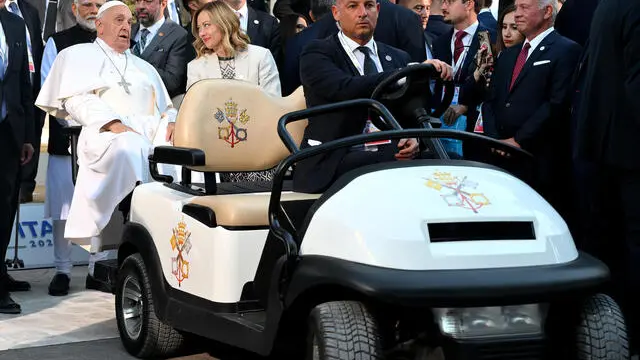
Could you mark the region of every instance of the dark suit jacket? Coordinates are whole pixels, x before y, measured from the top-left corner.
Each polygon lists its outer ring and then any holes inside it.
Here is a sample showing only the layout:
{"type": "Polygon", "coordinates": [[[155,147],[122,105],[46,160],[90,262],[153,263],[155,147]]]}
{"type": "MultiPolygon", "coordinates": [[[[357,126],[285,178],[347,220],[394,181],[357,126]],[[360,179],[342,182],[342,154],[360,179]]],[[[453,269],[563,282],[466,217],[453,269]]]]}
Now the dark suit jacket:
{"type": "Polygon", "coordinates": [[[425,45],[429,50],[430,51],[432,56],[435,58],[433,46],[434,40],[432,36],[425,31],[424,34],[425,45]]]}
{"type": "Polygon", "coordinates": [[[444,21],[444,16],[440,15],[430,15],[425,31],[434,39],[438,38],[444,34],[450,31],[453,27],[452,25],[444,21]]]}
{"type": "Polygon", "coordinates": [[[281,76],[282,92],[284,96],[288,96],[301,85],[299,70],[300,66],[299,58],[304,46],[314,39],[318,38],[318,32],[320,28],[317,24],[313,24],[297,34],[288,41],[285,51],[285,56],[281,76]]]}
{"type": "Polygon", "coordinates": [[[582,158],[601,164],[636,170],[640,168],[638,157],[640,150],[640,28],[640,3],[636,1],[616,0],[602,1],[593,18],[589,43],[586,53],[587,57],[586,63],[583,67],[584,81],[580,90],[581,94],[580,106],[576,115],[578,120],[577,135],[577,145],[578,155],[582,158]]]}
{"type": "MultiPolygon", "coordinates": [[[[468,106],[467,119],[467,130],[472,131],[478,116],[477,107],[479,102],[476,96],[466,96],[464,89],[468,77],[472,75],[476,68],[474,58],[479,48],[479,40],[478,33],[482,31],[489,31],[480,22],[476,32],[473,36],[468,53],[467,53],[462,66],[454,79],[455,84],[461,87],[459,98],[459,103],[468,106]]],[[[436,39],[433,45],[434,52],[434,56],[438,59],[449,64],[453,64],[453,56],[451,50],[451,40],[454,35],[454,30],[452,27],[451,30],[443,35],[436,39]]],[[[435,93],[436,99],[442,98],[442,89],[436,89],[435,93]]],[[[495,37],[490,40],[495,44],[495,37]]]]}
{"type": "MultiPolygon", "coordinates": [[[[153,65],[158,72],[170,96],[173,97],[185,93],[187,77],[187,63],[195,58],[195,50],[188,42],[188,35],[184,28],[169,19],[165,19],[164,23],[142,53],[141,58],[153,65]]],[[[139,28],[139,24],[133,24],[131,34],[132,43],[131,48],[135,45],[135,38],[139,28]]]]}
{"type": "Polygon", "coordinates": [[[42,37],[42,27],[38,11],[33,5],[24,0],[18,0],[18,5],[23,16],[26,24],[29,31],[35,68],[35,74],[32,89],[33,87],[33,95],[35,100],[40,89],[41,65],[44,47],[42,37]]]}
{"type": "Polygon", "coordinates": [[[478,18],[479,23],[483,25],[490,33],[491,38],[494,39],[494,43],[497,36],[497,20],[492,16],[494,15],[490,12],[485,12],[478,14],[477,18],[478,18]]]}
{"type": "Polygon", "coordinates": [[[585,46],[589,33],[593,16],[600,0],[567,0],[562,7],[557,16],[554,27],[560,34],[576,42],[582,46],[585,46]]]}
{"type": "Polygon", "coordinates": [[[256,10],[269,13],[268,12],[267,6],[265,0],[248,0],[247,3],[248,6],[256,10]]]}
{"type": "Polygon", "coordinates": [[[496,62],[491,80],[488,98],[483,107],[484,130],[487,135],[500,139],[514,138],[521,147],[543,160],[559,159],[568,155],[568,144],[570,81],[579,59],[581,48],[578,44],[552,31],[530,55],[515,83],[513,89],[509,91],[512,75],[517,58],[522,48],[522,44],[505,49],[496,62]]]}
{"type": "MultiPolygon", "coordinates": [[[[319,40],[313,40],[302,52],[300,62],[300,72],[306,100],[306,106],[310,107],[361,98],[370,98],[375,87],[386,77],[399,68],[405,67],[411,60],[409,54],[377,41],[378,53],[384,72],[373,75],[361,76],[342,47],[337,35],[319,40]]],[[[301,148],[309,147],[309,140],[325,142],[362,133],[366,122],[367,111],[357,110],[314,117],[310,118],[303,137],[301,148]]],[[[329,185],[341,160],[349,149],[343,148],[298,162],[294,174],[294,190],[304,192],[314,192],[321,191],[329,185]]]]}
{"type": "Polygon", "coordinates": [[[251,7],[248,7],[248,13],[247,34],[250,38],[251,44],[263,47],[270,50],[279,69],[281,69],[283,61],[282,43],[279,25],[276,18],[265,12],[256,10],[251,7]]]}
{"type": "Polygon", "coordinates": [[[11,13],[4,9],[0,9],[0,19],[6,38],[8,49],[8,67],[1,83],[2,96],[7,105],[7,117],[4,121],[8,121],[12,129],[16,145],[21,148],[24,143],[33,143],[35,139],[34,101],[28,66],[28,55],[27,51],[25,23],[19,16],[11,13]]]}

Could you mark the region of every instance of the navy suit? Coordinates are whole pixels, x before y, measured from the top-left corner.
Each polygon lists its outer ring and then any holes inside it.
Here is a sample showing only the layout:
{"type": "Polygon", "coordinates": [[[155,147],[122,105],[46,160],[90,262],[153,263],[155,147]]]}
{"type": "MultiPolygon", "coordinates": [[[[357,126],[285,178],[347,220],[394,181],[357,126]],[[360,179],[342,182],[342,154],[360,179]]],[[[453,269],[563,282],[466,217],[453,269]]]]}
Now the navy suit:
{"type": "Polygon", "coordinates": [[[444,34],[450,31],[453,27],[452,25],[444,21],[444,15],[430,15],[425,31],[428,34],[434,39],[438,38],[444,34]]]}
{"type": "MultiPolygon", "coordinates": [[[[405,67],[411,60],[407,53],[376,41],[380,61],[384,71],[373,75],[360,75],[342,46],[337,35],[313,41],[304,49],[300,59],[300,69],[307,107],[309,107],[362,98],[370,98],[376,86],[397,69],[405,67]]],[[[310,147],[309,140],[323,143],[337,139],[362,133],[366,124],[367,112],[360,110],[329,114],[310,118],[303,137],[301,148],[310,147]]],[[[294,190],[302,192],[315,192],[324,191],[338,175],[337,171],[349,149],[343,148],[301,161],[296,166],[293,176],[294,190]]]]}
{"type": "Polygon", "coordinates": [[[276,18],[265,12],[252,9],[254,8],[248,7],[248,13],[247,34],[251,40],[251,44],[263,47],[270,50],[279,69],[281,68],[283,62],[282,49],[282,42],[279,24],[276,18]]]}
{"type": "MultiPolygon", "coordinates": [[[[299,70],[300,66],[299,58],[305,45],[306,45],[311,41],[318,38],[318,33],[321,29],[321,26],[316,23],[311,25],[295,35],[287,42],[283,67],[281,75],[282,92],[283,96],[288,96],[301,85],[299,70]]],[[[330,14],[325,16],[333,17],[330,14]]]]}
{"type": "Polygon", "coordinates": [[[523,43],[504,50],[496,62],[490,85],[488,98],[483,105],[484,130],[486,135],[499,139],[513,138],[523,149],[532,153],[536,159],[536,179],[541,191],[553,205],[560,206],[558,196],[567,196],[556,192],[561,190],[551,182],[555,178],[569,178],[564,173],[568,170],[569,152],[569,102],[571,90],[571,78],[579,60],[582,47],[554,31],[547,35],[530,55],[511,90],[509,89],[515,64],[523,43]]]}
{"type": "Polygon", "coordinates": [[[7,270],[5,262],[7,248],[10,241],[13,220],[17,209],[20,165],[21,149],[25,143],[34,143],[36,122],[34,115],[34,103],[29,71],[25,23],[19,16],[13,14],[2,8],[0,12],[0,19],[4,32],[8,49],[8,66],[0,83],[0,97],[6,103],[7,115],[4,121],[0,122],[0,183],[0,304],[2,295],[7,291],[3,287],[4,279],[7,270]]]}
{"type": "Polygon", "coordinates": [[[491,38],[495,43],[495,40],[497,36],[497,26],[498,28],[497,20],[492,16],[494,15],[490,12],[489,11],[485,12],[479,13],[477,17],[480,24],[481,24],[486,28],[487,28],[490,34],[491,38]]]}

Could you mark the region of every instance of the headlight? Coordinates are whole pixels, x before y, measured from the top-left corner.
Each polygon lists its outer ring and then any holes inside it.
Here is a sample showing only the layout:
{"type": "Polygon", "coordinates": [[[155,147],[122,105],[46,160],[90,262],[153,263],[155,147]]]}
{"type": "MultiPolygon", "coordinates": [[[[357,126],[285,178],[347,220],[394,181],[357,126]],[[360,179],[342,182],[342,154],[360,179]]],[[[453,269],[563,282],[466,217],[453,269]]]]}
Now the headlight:
{"type": "Polygon", "coordinates": [[[433,310],[441,332],[445,335],[455,338],[476,338],[502,336],[532,335],[542,333],[544,316],[543,310],[539,304],[529,304],[500,307],[458,308],[438,308],[433,310]]]}

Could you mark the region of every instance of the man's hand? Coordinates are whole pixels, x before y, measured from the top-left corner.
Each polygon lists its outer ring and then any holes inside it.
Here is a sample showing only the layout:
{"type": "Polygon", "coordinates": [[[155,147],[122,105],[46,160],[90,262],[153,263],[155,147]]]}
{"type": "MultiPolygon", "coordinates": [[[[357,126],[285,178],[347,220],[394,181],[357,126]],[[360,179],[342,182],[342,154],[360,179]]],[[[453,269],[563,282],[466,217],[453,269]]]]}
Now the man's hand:
{"type": "Polygon", "coordinates": [[[453,71],[450,65],[446,64],[446,63],[439,60],[433,59],[431,60],[427,60],[422,63],[427,64],[429,64],[433,65],[435,69],[439,72],[442,79],[445,80],[451,80],[452,78],[453,71]]]}
{"type": "Polygon", "coordinates": [[[443,119],[444,123],[448,126],[452,126],[457,120],[460,116],[466,113],[468,109],[468,107],[464,105],[452,105],[447,109],[443,115],[443,119]]]}
{"type": "Polygon", "coordinates": [[[419,145],[417,139],[412,138],[410,139],[401,139],[398,143],[399,152],[394,155],[397,160],[406,160],[413,159],[417,154],[419,149],[419,145]]]}
{"type": "Polygon", "coordinates": [[[106,131],[112,132],[118,134],[116,133],[121,133],[129,131],[132,132],[138,133],[138,132],[127,126],[123,124],[119,120],[115,120],[105,125],[101,128],[101,132],[106,131]]]}
{"type": "Polygon", "coordinates": [[[31,143],[25,143],[22,148],[21,155],[21,165],[24,165],[30,162],[32,158],[34,153],[34,149],[31,143]]]}
{"type": "Polygon", "coordinates": [[[513,137],[511,138],[500,140],[503,142],[510,145],[515,147],[517,148],[521,148],[519,144],[517,143],[513,137]]]}
{"type": "Polygon", "coordinates": [[[171,143],[172,144],[173,144],[173,140],[175,128],[175,124],[174,122],[170,122],[169,124],[168,122],[166,133],[166,141],[171,143]]]}

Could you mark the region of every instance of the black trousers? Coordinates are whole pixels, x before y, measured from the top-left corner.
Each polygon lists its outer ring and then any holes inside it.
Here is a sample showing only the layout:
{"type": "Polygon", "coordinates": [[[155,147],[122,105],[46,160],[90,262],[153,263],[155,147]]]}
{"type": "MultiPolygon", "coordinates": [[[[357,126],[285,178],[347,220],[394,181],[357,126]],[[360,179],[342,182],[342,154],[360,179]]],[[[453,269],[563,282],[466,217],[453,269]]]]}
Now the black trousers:
{"type": "Polygon", "coordinates": [[[336,170],[334,177],[334,181],[336,180],[345,173],[362,166],[391,161],[396,161],[394,156],[399,150],[397,146],[398,141],[392,141],[392,143],[381,146],[378,146],[378,151],[363,151],[357,150],[348,152],[342,159],[336,170]]]}
{"type": "Polygon", "coordinates": [[[592,188],[591,193],[590,217],[586,219],[584,242],[580,245],[581,249],[599,258],[609,266],[612,280],[609,291],[623,308],[633,343],[639,343],[638,338],[640,321],[639,317],[640,313],[637,308],[640,300],[640,170],[628,170],[607,166],[597,165],[589,184],[592,188]]]}
{"type": "Polygon", "coordinates": [[[36,108],[35,115],[40,117],[39,127],[36,124],[35,131],[36,131],[35,140],[33,144],[34,149],[34,153],[31,161],[23,166],[21,173],[21,183],[20,187],[22,192],[26,194],[30,194],[34,192],[36,184],[36,179],[40,157],[41,137],[44,124],[44,115],[41,110],[37,109],[36,108]]]}
{"type": "Polygon", "coordinates": [[[0,122],[0,227],[0,279],[6,274],[7,270],[5,262],[8,247],[11,241],[11,234],[14,220],[18,205],[21,146],[19,147],[13,137],[13,132],[7,121],[0,122]]]}

